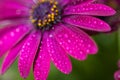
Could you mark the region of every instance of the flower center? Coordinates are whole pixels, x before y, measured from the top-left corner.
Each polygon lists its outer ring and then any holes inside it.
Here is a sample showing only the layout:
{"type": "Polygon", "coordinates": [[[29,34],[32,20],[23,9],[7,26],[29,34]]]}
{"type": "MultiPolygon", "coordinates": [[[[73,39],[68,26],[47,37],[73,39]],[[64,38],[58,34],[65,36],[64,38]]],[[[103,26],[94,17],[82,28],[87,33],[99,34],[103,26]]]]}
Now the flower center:
{"type": "Polygon", "coordinates": [[[38,28],[43,29],[43,28],[50,29],[53,25],[54,24],[55,24],[61,21],[61,12],[60,14],[61,11],[58,5],[58,2],[54,0],[39,0],[38,4],[35,6],[33,6],[33,7],[30,18],[33,24],[38,28]]]}

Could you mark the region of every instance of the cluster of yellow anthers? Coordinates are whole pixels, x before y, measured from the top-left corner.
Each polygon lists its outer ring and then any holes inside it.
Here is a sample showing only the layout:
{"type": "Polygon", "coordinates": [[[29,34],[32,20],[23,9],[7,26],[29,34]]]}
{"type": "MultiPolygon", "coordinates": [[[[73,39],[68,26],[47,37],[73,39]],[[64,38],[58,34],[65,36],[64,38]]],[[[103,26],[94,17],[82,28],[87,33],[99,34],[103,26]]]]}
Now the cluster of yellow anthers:
{"type": "Polygon", "coordinates": [[[49,24],[50,24],[50,23],[55,21],[55,18],[58,14],[58,7],[57,9],[58,2],[54,0],[39,0],[38,5],[37,6],[33,6],[32,12],[33,11],[34,11],[35,8],[43,3],[48,2],[52,5],[51,10],[50,8],[50,12],[51,13],[47,14],[47,18],[46,15],[43,20],[39,19],[38,20],[33,19],[33,16],[30,16],[30,18],[32,22],[32,23],[36,23],[37,20],[37,25],[39,27],[43,27],[49,24]]]}

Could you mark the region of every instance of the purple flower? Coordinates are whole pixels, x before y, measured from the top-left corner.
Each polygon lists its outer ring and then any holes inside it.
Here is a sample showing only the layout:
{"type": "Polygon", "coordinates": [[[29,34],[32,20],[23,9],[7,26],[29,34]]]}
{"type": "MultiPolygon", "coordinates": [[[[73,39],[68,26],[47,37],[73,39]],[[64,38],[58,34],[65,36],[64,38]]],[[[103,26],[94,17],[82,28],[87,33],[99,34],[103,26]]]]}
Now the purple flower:
{"type": "Polygon", "coordinates": [[[118,60],[118,64],[117,65],[119,69],[119,70],[117,70],[114,74],[114,80],[120,80],[120,64],[120,60],[118,60]]]}
{"type": "Polygon", "coordinates": [[[119,70],[115,72],[114,75],[114,80],[120,80],[120,70],[119,70]]]}
{"type": "Polygon", "coordinates": [[[72,69],[72,65],[68,55],[69,55],[79,60],[84,60],[86,59],[88,54],[96,54],[98,50],[98,49],[95,43],[91,37],[82,30],[80,29],[83,29],[100,32],[106,32],[111,30],[110,26],[105,22],[93,16],[109,16],[115,14],[115,11],[111,8],[103,4],[96,3],[95,4],[93,0],[4,0],[0,1],[0,20],[2,25],[0,31],[0,57],[1,57],[6,53],[7,53],[2,64],[1,70],[1,74],[4,74],[6,70],[7,70],[17,57],[18,56],[19,56],[18,63],[18,67],[20,74],[23,78],[27,78],[29,74],[30,70],[33,64],[33,69],[35,80],[46,80],[50,69],[50,61],[52,61],[57,68],[58,69],[62,72],[66,74],[70,73],[72,69]]]}
{"type": "Polygon", "coordinates": [[[120,3],[120,0],[97,0],[98,2],[107,4],[116,10],[116,14],[115,15],[110,17],[105,17],[101,19],[105,20],[108,24],[109,22],[109,24],[111,27],[111,31],[109,32],[112,32],[118,30],[120,23],[120,5],[119,7],[120,3]]]}

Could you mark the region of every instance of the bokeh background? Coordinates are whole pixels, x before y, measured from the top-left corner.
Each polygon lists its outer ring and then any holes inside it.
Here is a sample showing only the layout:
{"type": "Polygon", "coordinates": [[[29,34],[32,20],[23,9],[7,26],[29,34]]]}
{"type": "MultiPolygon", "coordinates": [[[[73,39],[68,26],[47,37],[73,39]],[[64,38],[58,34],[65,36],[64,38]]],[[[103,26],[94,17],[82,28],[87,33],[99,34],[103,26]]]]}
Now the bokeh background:
{"type": "MultiPolygon", "coordinates": [[[[119,2],[115,2],[115,0],[105,0],[101,2],[101,0],[98,0],[102,3],[104,3],[110,6],[112,6],[115,10],[116,8],[117,14],[115,16],[109,17],[105,17],[107,18],[102,17],[101,19],[103,19],[110,24],[113,30],[111,32],[107,33],[101,33],[93,35],[92,36],[98,45],[99,49],[99,52],[95,55],[89,55],[87,59],[88,60],[83,61],[79,61],[72,58],[71,59],[73,67],[71,74],[67,75],[64,74],[57,70],[53,64],[51,62],[51,68],[50,73],[48,79],[49,80],[114,80],[114,76],[113,76],[115,71],[119,69],[118,68],[117,63],[120,58],[120,12],[120,4],[119,2]]],[[[20,76],[17,67],[17,59],[16,61],[11,67],[4,75],[0,76],[0,80],[24,80],[20,76]]],[[[25,80],[34,80],[32,72],[32,69],[31,72],[28,78],[26,79],[25,80]]],[[[0,65],[2,61],[2,59],[1,58],[0,61],[0,65]]]]}

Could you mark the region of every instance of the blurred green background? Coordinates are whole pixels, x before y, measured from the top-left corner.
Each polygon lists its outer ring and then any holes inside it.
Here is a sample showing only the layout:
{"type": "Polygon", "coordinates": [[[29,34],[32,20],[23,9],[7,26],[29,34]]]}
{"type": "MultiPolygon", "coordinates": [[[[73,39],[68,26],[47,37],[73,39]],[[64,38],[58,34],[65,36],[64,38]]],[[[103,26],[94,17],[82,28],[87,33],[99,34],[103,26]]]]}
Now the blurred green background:
{"type": "MultiPolygon", "coordinates": [[[[87,60],[83,61],[78,61],[72,58],[71,57],[73,68],[73,69],[71,73],[72,74],[66,75],[58,71],[52,63],[51,66],[51,70],[49,75],[48,80],[114,80],[113,77],[114,72],[118,69],[117,66],[117,62],[120,57],[120,30],[112,33],[102,34],[101,34],[93,36],[94,39],[98,45],[99,49],[99,52],[95,55],[89,55],[87,60]]],[[[18,71],[17,68],[17,60],[8,71],[2,76],[0,76],[0,80],[23,80],[20,76],[18,71]]],[[[32,69],[31,72],[29,76],[26,80],[34,80],[33,78],[32,69]]]]}

